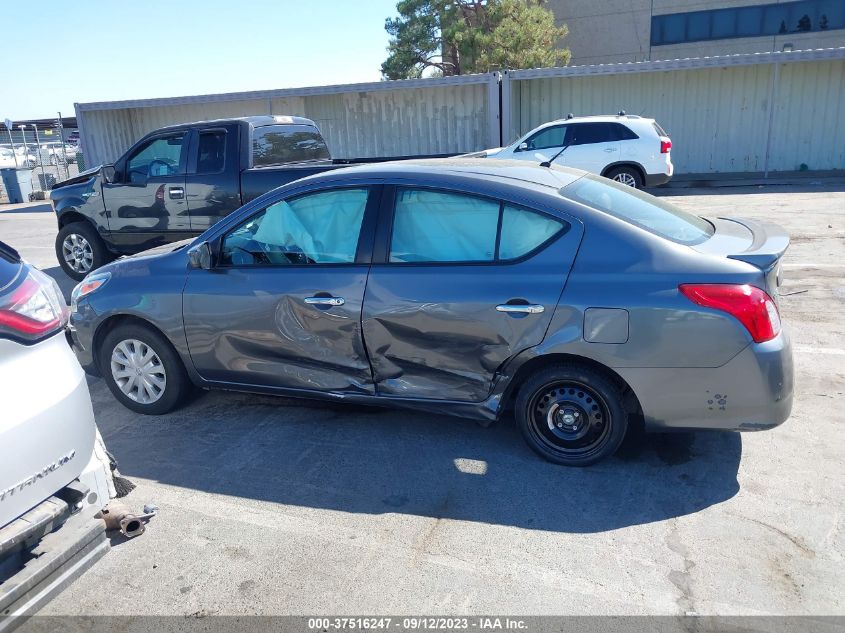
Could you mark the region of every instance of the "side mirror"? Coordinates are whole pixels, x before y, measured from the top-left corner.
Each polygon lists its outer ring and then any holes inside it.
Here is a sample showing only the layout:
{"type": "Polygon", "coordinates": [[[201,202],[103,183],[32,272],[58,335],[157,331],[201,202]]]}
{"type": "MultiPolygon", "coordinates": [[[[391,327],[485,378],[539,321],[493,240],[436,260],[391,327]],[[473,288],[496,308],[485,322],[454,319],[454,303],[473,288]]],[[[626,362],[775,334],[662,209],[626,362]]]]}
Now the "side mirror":
{"type": "Polygon", "coordinates": [[[106,165],[102,167],[101,172],[103,182],[107,184],[111,184],[115,182],[116,175],[116,171],[114,165],[106,165]]]}
{"type": "Polygon", "coordinates": [[[193,247],[188,252],[190,268],[208,270],[212,268],[212,255],[210,246],[207,242],[203,242],[193,247]]]}
{"type": "Polygon", "coordinates": [[[517,148],[518,151],[524,151],[528,150],[528,146],[529,147],[527,142],[524,142],[520,144],[519,145],[517,148]]]}

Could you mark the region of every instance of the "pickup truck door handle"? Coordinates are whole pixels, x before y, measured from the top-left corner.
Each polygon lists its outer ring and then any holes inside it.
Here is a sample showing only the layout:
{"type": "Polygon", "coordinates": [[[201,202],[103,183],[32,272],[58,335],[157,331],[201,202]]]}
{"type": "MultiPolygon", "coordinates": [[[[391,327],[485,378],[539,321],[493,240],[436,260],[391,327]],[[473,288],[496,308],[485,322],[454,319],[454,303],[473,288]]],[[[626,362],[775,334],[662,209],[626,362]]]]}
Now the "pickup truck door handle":
{"type": "Polygon", "coordinates": [[[304,299],[304,302],[309,305],[324,306],[341,306],[345,304],[345,299],[341,297],[327,297],[321,296],[319,297],[308,297],[304,299]]]}
{"type": "Polygon", "coordinates": [[[608,153],[609,153],[617,151],[616,148],[612,148],[613,147],[609,148],[605,148],[604,151],[608,153]]]}
{"type": "Polygon", "coordinates": [[[183,187],[169,187],[168,192],[170,199],[183,199],[185,194],[183,187]]]}
{"type": "Polygon", "coordinates": [[[496,306],[496,311],[507,313],[515,313],[538,314],[544,312],[544,306],[537,304],[501,304],[496,306]]]}

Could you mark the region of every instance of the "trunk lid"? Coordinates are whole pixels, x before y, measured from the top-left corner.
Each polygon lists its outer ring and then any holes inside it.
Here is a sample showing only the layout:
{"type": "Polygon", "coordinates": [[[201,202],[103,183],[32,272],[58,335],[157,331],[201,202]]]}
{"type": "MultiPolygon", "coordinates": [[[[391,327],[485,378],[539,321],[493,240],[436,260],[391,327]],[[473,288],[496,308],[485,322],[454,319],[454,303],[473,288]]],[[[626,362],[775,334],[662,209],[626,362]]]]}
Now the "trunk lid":
{"type": "Polygon", "coordinates": [[[782,227],[770,222],[740,218],[718,218],[712,221],[716,230],[712,237],[705,242],[694,247],[698,251],[705,253],[724,256],[728,258],[744,262],[756,267],[764,273],[768,293],[774,298],[781,281],[781,269],[780,262],[790,243],[789,235],[782,227]]]}

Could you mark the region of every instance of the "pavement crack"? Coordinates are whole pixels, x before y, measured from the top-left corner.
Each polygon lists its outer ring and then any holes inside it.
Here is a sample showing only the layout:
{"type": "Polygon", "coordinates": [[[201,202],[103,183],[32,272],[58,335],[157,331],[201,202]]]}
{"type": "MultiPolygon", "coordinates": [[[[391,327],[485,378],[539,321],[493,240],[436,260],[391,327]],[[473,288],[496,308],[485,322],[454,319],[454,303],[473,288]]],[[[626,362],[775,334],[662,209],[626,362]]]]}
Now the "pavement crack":
{"type": "Polygon", "coordinates": [[[695,567],[695,563],[689,558],[689,550],[683,542],[677,526],[677,520],[672,520],[670,531],[666,537],[665,541],[670,550],[682,557],[682,569],[674,569],[669,572],[668,579],[676,588],[680,594],[675,602],[683,615],[695,614],[695,609],[692,588],[691,570],[695,567]]]}

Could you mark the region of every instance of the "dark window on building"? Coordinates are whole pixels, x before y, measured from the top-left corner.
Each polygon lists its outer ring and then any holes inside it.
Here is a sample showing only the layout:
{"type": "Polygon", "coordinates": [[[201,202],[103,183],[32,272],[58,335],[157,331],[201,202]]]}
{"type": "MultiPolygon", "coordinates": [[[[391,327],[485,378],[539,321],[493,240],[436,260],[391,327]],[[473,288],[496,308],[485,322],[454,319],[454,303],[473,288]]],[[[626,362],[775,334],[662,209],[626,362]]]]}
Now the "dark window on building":
{"type": "Polygon", "coordinates": [[[651,45],[656,46],[700,41],[748,37],[771,36],[782,34],[813,32],[836,29],[845,29],[845,2],[841,0],[801,0],[794,2],[660,15],[653,16],[651,27],[651,45]]]}

